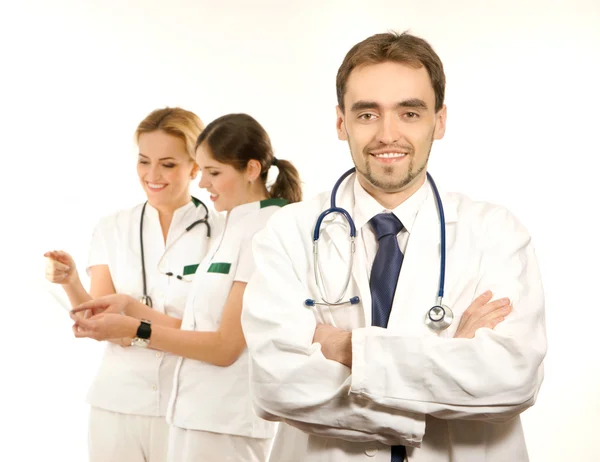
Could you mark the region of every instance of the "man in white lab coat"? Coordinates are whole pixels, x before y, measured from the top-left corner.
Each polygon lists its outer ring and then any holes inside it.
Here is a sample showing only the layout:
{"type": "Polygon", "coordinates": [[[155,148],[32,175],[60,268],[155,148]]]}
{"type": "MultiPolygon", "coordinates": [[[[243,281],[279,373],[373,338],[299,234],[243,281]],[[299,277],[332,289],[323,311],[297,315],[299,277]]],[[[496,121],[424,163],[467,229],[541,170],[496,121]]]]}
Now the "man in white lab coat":
{"type": "Polygon", "coordinates": [[[319,288],[313,256],[313,231],[319,215],[330,207],[330,193],[280,210],[253,242],[257,269],[246,290],[242,322],[251,360],[251,382],[255,411],[263,418],[282,422],[271,456],[272,462],[346,462],[363,461],[398,462],[522,462],[528,460],[519,414],[534,403],[542,381],[546,341],[543,290],[529,233],[506,209],[457,194],[441,193],[445,222],[445,278],[443,303],[454,311],[454,320],[445,331],[425,322],[430,308],[439,303],[442,217],[437,206],[435,190],[425,173],[433,141],[443,137],[446,125],[445,80],[442,62],[427,42],[411,34],[377,34],[352,47],[337,73],[337,137],[348,142],[356,171],[341,183],[336,195],[336,205],[348,211],[356,226],[355,254],[350,253],[349,224],[340,214],[327,214],[320,227],[319,258],[323,279],[319,288]],[[339,295],[342,305],[334,306],[319,303],[336,301],[339,295]],[[359,303],[346,302],[356,296],[359,303]]]}

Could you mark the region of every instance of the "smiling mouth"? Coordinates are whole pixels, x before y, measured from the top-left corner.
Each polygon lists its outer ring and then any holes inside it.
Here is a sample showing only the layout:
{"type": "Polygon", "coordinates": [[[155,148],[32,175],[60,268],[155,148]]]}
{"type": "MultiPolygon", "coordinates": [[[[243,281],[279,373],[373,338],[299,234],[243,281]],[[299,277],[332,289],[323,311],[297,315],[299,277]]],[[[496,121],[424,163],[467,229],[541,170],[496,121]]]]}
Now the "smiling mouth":
{"type": "Polygon", "coordinates": [[[370,155],[378,159],[397,159],[401,158],[406,157],[407,153],[395,152],[388,152],[384,153],[377,153],[379,154],[374,153],[370,153],[370,155]]]}
{"type": "Polygon", "coordinates": [[[152,191],[159,191],[163,189],[168,185],[164,184],[159,184],[151,183],[147,182],[148,189],[149,189],[152,191]]]}

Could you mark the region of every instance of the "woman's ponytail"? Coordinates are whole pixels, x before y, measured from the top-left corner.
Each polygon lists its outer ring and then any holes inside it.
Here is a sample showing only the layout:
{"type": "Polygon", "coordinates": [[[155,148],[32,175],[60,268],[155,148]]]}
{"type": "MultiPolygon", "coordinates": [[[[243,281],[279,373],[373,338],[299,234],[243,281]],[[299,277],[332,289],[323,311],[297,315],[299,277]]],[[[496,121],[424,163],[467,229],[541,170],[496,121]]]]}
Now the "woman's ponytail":
{"type": "Polygon", "coordinates": [[[272,166],[276,166],[278,170],[278,174],[276,180],[271,186],[269,191],[271,198],[279,198],[287,200],[289,203],[300,202],[302,199],[302,192],[300,178],[298,171],[292,163],[286,160],[281,160],[274,157],[273,158],[272,166]]]}

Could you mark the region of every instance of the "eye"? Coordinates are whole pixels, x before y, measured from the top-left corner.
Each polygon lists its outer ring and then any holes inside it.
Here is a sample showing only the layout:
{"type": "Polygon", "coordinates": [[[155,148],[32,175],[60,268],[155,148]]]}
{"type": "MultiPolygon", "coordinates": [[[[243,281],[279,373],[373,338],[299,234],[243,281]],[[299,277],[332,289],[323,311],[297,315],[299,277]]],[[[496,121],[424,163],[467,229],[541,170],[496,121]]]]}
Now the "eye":
{"type": "Polygon", "coordinates": [[[170,169],[175,167],[177,165],[169,163],[167,164],[163,164],[164,167],[170,169]]]}
{"type": "Polygon", "coordinates": [[[210,172],[209,175],[213,177],[215,177],[219,175],[221,173],[219,172],[210,172]]]}
{"type": "Polygon", "coordinates": [[[147,165],[148,163],[148,161],[140,159],[138,162],[140,164],[142,164],[147,165]]]}
{"type": "Polygon", "coordinates": [[[360,120],[369,121],[374,120],[376,117],[376,115],[372,113],[366,113],[358,116],[358,117],[360,120]]]}
{"type": "Polygon", "coordinates": [[[420,117],[421,116],[417,113],[413,112],[408,112],[404,114],[405,118],[410,119],[416,119],[420,117]]]}

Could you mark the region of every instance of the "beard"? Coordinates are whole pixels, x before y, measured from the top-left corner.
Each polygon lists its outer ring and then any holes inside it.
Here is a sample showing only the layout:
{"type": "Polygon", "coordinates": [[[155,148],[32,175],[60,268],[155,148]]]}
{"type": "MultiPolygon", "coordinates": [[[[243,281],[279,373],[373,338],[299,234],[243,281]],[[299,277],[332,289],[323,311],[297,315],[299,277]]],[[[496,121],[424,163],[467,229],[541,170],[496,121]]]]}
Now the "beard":
{"type": "Polygon", "coordinates": [[[427,154],[425,160],[421,163],[415,165],[414,147],[409,144],[402,145],[370,146],[365,146],[361,154],[365,160],[364,167],[359,167],[354,161],[357,172],[361,174],[371,185],[380,190],[386,192],[396,192],[404,189],[416,179],[426,169],[428,162],[434,138],[434,133],[432,132],[427,154]],[[408,167],[405,173],[400,173],[395,171],[394,165],[382,165],[383,173],[374,173],[370,159],[370,151],[374,149],[380,149],[386,148],[400,152],[406,152],[409,159],[408,167]]]}

